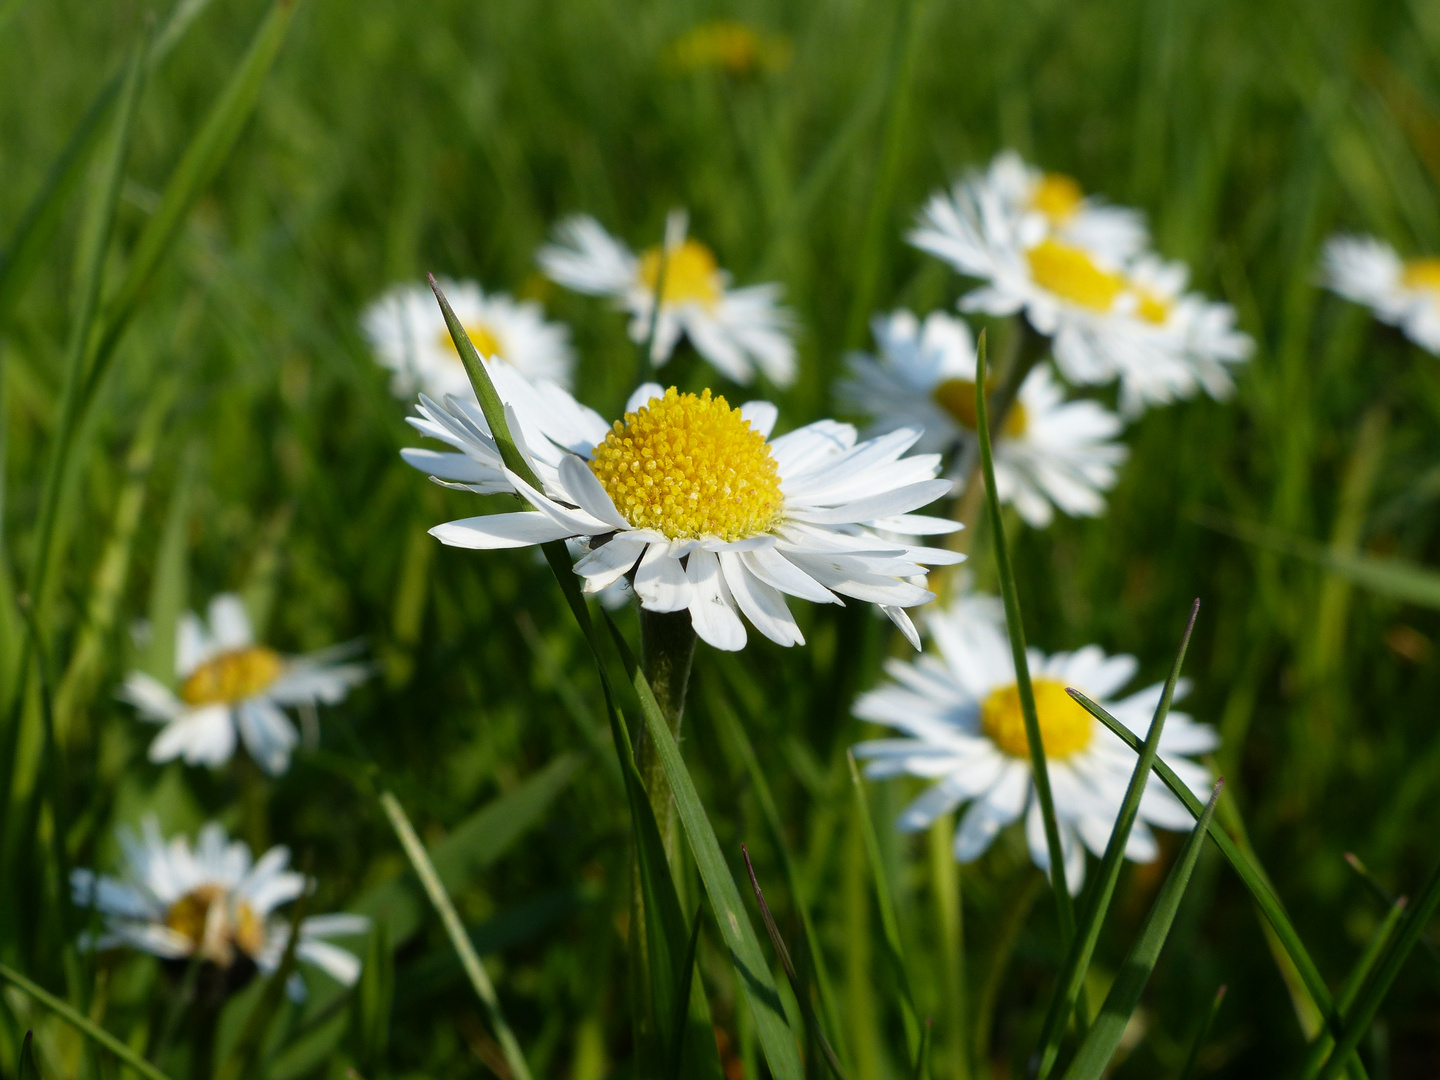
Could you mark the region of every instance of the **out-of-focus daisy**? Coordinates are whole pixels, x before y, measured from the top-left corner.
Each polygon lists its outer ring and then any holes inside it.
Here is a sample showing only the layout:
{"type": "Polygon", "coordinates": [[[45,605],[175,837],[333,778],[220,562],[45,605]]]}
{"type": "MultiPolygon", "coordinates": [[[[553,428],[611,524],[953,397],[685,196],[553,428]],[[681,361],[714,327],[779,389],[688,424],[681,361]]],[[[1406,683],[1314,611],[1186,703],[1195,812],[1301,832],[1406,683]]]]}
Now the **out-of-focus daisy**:
{"type": "MultiPolygon", "coordinates": [[[[1001,501],[1013,505],[1029,524],[1040,529],[1051,523],[1055,506],[1072,516],[1098,516],[1104,509],[1103,493],[1113,486],[1129,448],[1114,440],[1123,426],[1116,416],[1093,401],[1066,402],[1062,391],[1045,366],[1036,366],[1026,378],[995,440],[994,463],[997,492],[1001,501]]],[[[873,417],[872,435],[903,428],[918,428],[924,432],[915,449],[920,452],[947,452],[973,440],[976,429],[975,395],[976,355],[969,325],[940,311],[929,314],[923,323],[910,311],[875,318],[872,327],[880,350],[878,358],[859,353],[849,358],[850,378],[839,385],[841,400],[855,412],[873,417]]]]}
{"type": "Polygon", "coordinates": [[[589,215],[565,219],[557,229],[557,242],[542,248],[537,256],[542,268],[553,280],[579,292],[612,297],[620,308],[630,313],[630,335],[639,344],[650,336],[657,287],[661,296],[650,358],[657,367],[667,362],[683,333],[699,353],[727,377],[743,384],[752,381],[756,368],[777,386],[789,386],[797,371],[789,312],[779,304],[780,287],[772,283],[732,289],[729,274],[720,268],[711,249],[687,235],[686,213],[677,210],[668,217],[664,242],[636,256],[589,215]]]}
{"type": "MultiPolygon", "coordinates": [[[[299,897],[308,885],[303,875],[288,869],[289,850],[274,846],[256,862],[244,841],[230,841],[223,826],[213,821],[202,828],[194,849],[184,835],[164,840],[153,817],[144,821],[141,838],[121,829],[120,836],[127,861],[123,876],[117,879],[80,868],[71,873],[73,902],[82,909],[95,908],[104,918],[104,932],[90,944],[99,949],[130,947],[170,961],[198,958],[229,974],[247,962],[268,976],[278,968],[289,941],[289,921],[271,917],[277,908],[299,897]]],[[[306,917],[300,924],[295,955],[348,987],[356,982],[362,965],[355,955],[325,939],[366,933],[370,920],[354,913],[306,917]]],[[[304,984],[296,975],[287,986],[293,996],[303,996],[304,984]]]]}
{"type": "Polygon", "coordinates": [[[369,676],[366,665],[343,661],[354,650],[346,645],[298,657],[287,657],[256,641],[242,600],[235,594],[222,594],[210,601],[207,624],[193,613],[186,613],[178,624],[176,666],[178,694],[150,675],[138,671],[128,674],[119,696],[136,707],[142,718],[164,725],[148,750],[150,759],[158,763],[182,756],[187,763],[217,766],[228,761],[235,749],[237,730],[253,760],[272,776],[286,771],[298,734],[282,707],[339,703],[350,688],[369,676]]]}
{"type": "Polygon", "coordinates": [[[780,71],[788,66],[793,54],[793,48],[788,38],[782,35],[762,33],[749,25],[735,20],[715,20],[695,26],[674,40],[666,50],[665,59],[667,68],[678,73],[687,73],[699,70],[719,70],[738,78],[750,77],[761,71],[780,71]]]}
{"type": "Polygon", "coordinates": [[[913,244],[985,283],[962,298],[961,309],[1005,316],[1022,311],[1035,330],[1053,339],[1053,356],[1062,373],[1074,383],[1095,384],[1121,379],[1121,409],[1128,414],[1204,391],[1218,398],[1232,388],[1228,367],[1246,359],[1254,349],[1252,339],[1234,328],[1234,308],[1185,291],[1188,273],[1184,266],[1146,255],[1126,259],[1102,247],[1086,247],[1074,235],[1037,229],[1035,215],[1017,214],[996,186],[971,176],[931,198],[909,238],[913,244]]]}
{"type": "MultiPolygon", "coordinates": [[[[900,731],[905,737],[867,741],[855,747],[871,777],[911,775],[937,781],[905,810],[898,823],[904,831],[919,830],[963,803],[969,803],[956,831],[953,851],[963,863],[982,855],[1000,829],[1024,815],[1026,837],[1034,864],[1048,871],[1049,862],[1042,815],[1034,790],[1028,745],[1002,609],[997,598],[964,594],[949,610],[930,614],[925,621],[939,655],[928,651],[913,664],[891,659],[886,668],[893,681],[859,698],[854,714],[900,731]]],[[[1068,886],[1077,893],[1085,873],[1084,847],[1099,855],[1105,849],[1134,765],[1135,754],[1064,692],[1068,686],[1082,691],[1140,736],[1146,734],[1163,689],[1159,683],[1117,700],[1114,696],[1134,677],[1138,662],[1126,655],[1108,656],[1094,645],[1047,657],[1032,648],[1028,659],[1058,823],[1068,886]]],[[[1183,756],[1209,752],[1218,744],[1214,730],[1172,710],[1161,735],[1160,754],[1197,796],[1209,794],[1206,769],[1183,756]]],[[[1152,774],[1124,854],[1141,863],[1156,858],[1157,846],[1149,825],[1184,831],[1194,827],[1189,813],[1152,774]]],[[[1177,699],[1189,688],[1183,680],[1176,688],[1177,699]]]]}
{"type": "Polygon", "coordinates": [[[504,467],[479,407],[454,397],[442,405],[422,396],[416,430],[451,445],[461,453],[407,450],[405,459],[443,482],[480,493],[516,491],[535,509],[475,517],[440,525],[430,531],[447,545],[480,549],[519,547],[584,537],[589,552],[575,565],[589,593],[598,593],[629,574],[642,608],[663,612],[689,610],[697,635],[718,649],[739,650],[747,639],[740,612],[766,637],[785,646],[804,643],[784,596],[841,604],[841,595],[878,604],[918,647],[918,637],[905,610],[934,598],[924,586],[927,564],[957,563],[959,554],[877,535],[913,537],[954,531],[955,522],[910,513],[950,491],[951,481],[937,478],[939,455],[903,456],[920,434],[906,429],[860,443],[852,426],[825,419],[771,440],[777,408],[760,400],[736,409],[708,390],[697,396],[647,383],[632,395],[622,419],[611,424],[552,384],[530,385],[496,365],[489,366],[542,490],[536,490],[504,467]]]}
{"type": "Polygon", "coordinates": [[[1421,257],[1403,260],[1391,246],[1373,237],[1335,236],[1324,245],[1323,264],[1325,284],[1341,296],[1369,307],[1380,320],[1399,327],[1408,338],[1430,352],[1440,356],[1440,257],[1421,257]]]}
{"type": "MultiPolygon", "coordinates": [[[[463,396],[474,393],[432,291],[425,285],[396,285],[368,307],[362,318],[362,327],[381,363],[392,371],[392,393],[408,401],[420,390],[438,398],[451,393],[463,396]]],[[[533,301],[518,301],[503,293],[486,294],[476,283],[444,281],[441,288],[481,356],[498,357],[530,378],[544,378],[568,386],[574,361],[566,327],[546,321],[541,306],[533,301]]]]}

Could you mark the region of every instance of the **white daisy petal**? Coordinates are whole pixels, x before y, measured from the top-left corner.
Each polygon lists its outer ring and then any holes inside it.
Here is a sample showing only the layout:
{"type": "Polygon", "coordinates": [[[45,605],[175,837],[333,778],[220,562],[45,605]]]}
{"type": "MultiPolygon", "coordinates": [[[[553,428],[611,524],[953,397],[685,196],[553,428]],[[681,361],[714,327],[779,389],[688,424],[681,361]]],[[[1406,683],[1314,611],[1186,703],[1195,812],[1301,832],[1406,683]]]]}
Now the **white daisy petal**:
{"type": "Polygon", "coordinates": [[[433,527],[429,533],[448,546],[473,549],[497,549],[533,546],[577,535],[573,530],[541,513],[530,511],[518,511],[457,520],[433,527]]]}

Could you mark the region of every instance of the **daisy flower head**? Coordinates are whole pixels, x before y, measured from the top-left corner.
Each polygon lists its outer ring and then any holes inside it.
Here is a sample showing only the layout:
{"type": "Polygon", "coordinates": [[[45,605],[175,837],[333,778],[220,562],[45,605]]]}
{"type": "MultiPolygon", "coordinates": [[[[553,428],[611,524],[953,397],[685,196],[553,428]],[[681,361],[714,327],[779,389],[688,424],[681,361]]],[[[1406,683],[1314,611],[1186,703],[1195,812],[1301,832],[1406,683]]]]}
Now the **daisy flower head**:
{"type": "Polygon", "coordinates": [[[784,597],[843,604],[842,596],[878,604],[918,648],[918,636],[905,610],[934,599],[924,584],[928,566],[959,562],[960,554],[913,543],[913,537],[953,532],[957,523],[912,512],[949,492],[952,481],[938,478],[939,455],[904,456],[921,433],[907,428],[863,442],[851,426],[826,419],[771,439],[778,412],[773,404],[756,400],[736,409],[707,389],[700,396],[648,383],[632,394],[622,418],[610,423],[553,384],[532,385],[491,365],[518,447],[541,484],[533,486],[504,466],[488,425],[478,406],[453,396],[442,405],[424,396],[413,426],[423,434],[449,444],[456,452],[406,450],[405,459],[442,483],[480,493],[512,491],[529,503],[531,509],[451,521],[430,531],[446,545],[476,549],[514,548],[560,540],[583,539],[586,552],[574,566],[587,593],[600,593],[627,576],[642,607],[655,612],[689,611],[697,636],[718,649],[739,650],[747,640],[741,613],[761,634],[784,646],[803,644],[803,638],[784,597]]]}
{"type": "Polygon", "coordinates": [[[1019,231],[1030,245],[1050,235],[1115,259],[1124,259],[1143,251],[1149,244],[1149,234],[1141,211],[1115,206],[1085,193],[1078,181],[1065,173],[1046,172],[1026,162],[1016,151],[1006,150],[998,153],[984,172],[972,173],[960,182],[990,188],[1008,211],[1019,219],[1019,231]]]}
{"type": "Polygon", "coordinates": [[[1121,379],[1121,410],[1131,416],[1146,408],[1204,391],[1219,398],[1231,388],[1228,367],[1246,359],[1254,349],[1250,337],[1234,329],[1234,308],[1185,291],[1188,274],[1183,264],[1165,262],[1148,254],[1119,254],[1118,245],[1096,245],[1077,234],[1037,228],[1035,214],[1018,214],[998,186],[973,176],[932,197],[909,236],[911,243],[984,283],[961,299],[961,309],[1001,316],[1023,312],[1033,329],[1052,339],[1053,357],[1062,374],[1074,384],[1099,384],[1121,379]]]}
{"type": "MultiPolygon", "coordinates": [[[[274,916],[277,908],[299,897],[312,883],[289,868],[289,849],[275,846],[256,861],[245,842],[229,839],[223,826],[213,821],[202,829],[193,848],[185,835],[164,839],[154,818],[147,818],[138,837],[125,828],[119,834],[127,865],[119,879],[82,868],[71,871],[72,902],[83,910],[94,908],[103,919],[103,933],[85,942],[98,949],[131,948],[174,962],[198,958],[224,973],[233,989],[256,970],[268,976],[278,968],[290,939],[289,919],[274,916]]],[[[307,917],[300,923],[296,959],[319,968],[346,987],[355,984],[362,964],[356,956],[326,939],[366,933],[370,926],[368,918],[348,913],[307,917]]],[[[292,997],[303,997],[304,983],[297,974],[287,985],[292,997]]]]}
{"type": "MultiPolygon", "coordinates": [[[[382,365],[392,371],[392,394],[407,401],[421,390],[438,399],[451,393],[463,396],[472,392],[465,370],[433,293],[426,285],[399,285],[390,289],[368,307],[361,319],[363,330],[382,365]]],[[[547,321],[538,302],[518,301],[503,293],[487,294],[474,282],[444,281],[442,285],[454,311],[481,356],[500,358],[529,377],[548,379],[568,386],[574,361],[566,327],[547,321]]]]}
{"type": "Polygon", "coordinates": [[[1440,355],[1440,257],[1421,257],[1403,260],[1391,246],[1376,238],[1343,235],[1333,237],[1326,243],[1322,260],[1325,285],[1339,295],[1370,308],[1381,321],[1397,326],[1412,341],[1433,354],[1440,355]]]}
{"type": "Polygon", "coordinates": [[[298,733],[283,708],[342,702],[348,690],[369,676],[368,666],[343,660],[354,651],[348,645],[297,657],[287,657],[256,641],[242,600],[235,594],[221,594],[210,602],[207,621],[187,612],[177,626],[176,671],[178,693],[147,673],[134,671],[127,676],[119,696],[137,709],[142,719],[164,725],[149,749],[150,760],[158,763],[182,757],[189,764],[223,765],[233,755],[237,732],[253,760],[272,776],[286,771],[298,733]]]}
{"type": "MultiPolygon", "coordinates": [[[[1034,788],[1028,742],[999,598],[967,593],[946,611],[929,614],[926,623],[935,647],[912,664],[896,660],[886,663],[891,681],[857,700],[854,715],[895,729],[902,736],[863,742],[854,749],[872,778],[910,775],[936,781],[900,815],[901,831],[919,830],[966,802],[954,839],[955,857],[965,863],[982,855],[1002,828],[1023,817],[1026,840],[1033,863],[1048,873],[1049,861],[1043,819],[1034,788]]],[[[1045,654],[1029,649],[1028,659],[1069,889],[1077,893],[1084,879],[1086,847],[1098,856],[1104,852],[1133,770],[1135,753],[1065,693],[1069,686],[1081,691],[1142,737],[1147,732],[1163,690],[1162,683],[1117,698],[1136,673],[1137,661],[1129,655],[1109,656],[1092,644],[1070,653],[1045,654]]],[[[1209,774],[1187,756],[1213,751],[1218,741],[1213,729],[1175,711],[1169,712],[1160,742],[1160,753],[1192,791],[1208,796],[1209,774]]],[[[1139,863],[1153,860],[1159,851],[1150,826],[1189,831],[1194,822],[1182,804],[1151,775],[1124,855],[1139,863]]],[[[1181,698],[1189,685],[1181,679],[1174,695],[1181,698]]]]}
{"type": "Polygon", "coordinates": [[[638,345],[649,339],[654,324],[650,361],[658,367],[670,358],[682,334],[709,363],[735,383],[751,383],[757,370],[777,386],[790,386],[796,375],[796,353],[791,337],[792,317],[779,303],[780,287],[772,283],[732,289],[730,277],[707,246],[687,235],[687,216],[682,210],[669,214],[664,241],[637,256],[589,216],[575,216],[560,223],[556,243],[544,246],[537,255],[542,269],[552,280],[581,293],[612,297],[619,307],[630,314],[629,334],[638,345]],[[653,315],[658,290],[659,316],[653,315]]]}
{"type": "MultiPolygon", "coordinates": [[[[994,462],[997,492],[1002,503],[1013,505],[1030,526],[1042,529],[1051,523],[1055,507],[1072,516],[1098,516],[1105,508],[1103,493],[1113,487],[1129,448],[1116,440],[1122,426],[1119,418],[1094,401],[1065,401],[1064,392],[1043,364],[1030,370],[995,439],[994,462]]],[[[976,353],[968,324],[943,312],[931,312],[922,322],[912,313],[904,310],[876,318],[872,325],[880,355],[853,354],[848,360],[850,375],[838,388],[841,400],[855,412],[872,417],[871,435],[909,427],[925,432],[915,448],[922,452],[947,452],[974,442],[977,423],[975,404],[976,353]]]]}

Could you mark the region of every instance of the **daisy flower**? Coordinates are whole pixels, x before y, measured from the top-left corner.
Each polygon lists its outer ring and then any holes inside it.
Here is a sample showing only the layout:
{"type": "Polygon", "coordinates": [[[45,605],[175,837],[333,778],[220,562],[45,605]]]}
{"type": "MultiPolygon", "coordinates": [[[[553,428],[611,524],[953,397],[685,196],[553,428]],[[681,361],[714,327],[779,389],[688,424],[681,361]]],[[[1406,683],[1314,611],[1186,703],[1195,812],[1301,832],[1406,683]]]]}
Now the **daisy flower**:
{"type": "Polygon", "coordinates": [[[1373,237],[1335,236],[1326,243],[1323,256],[1324,284],[1341,296],[1371,308],[1377,318],[1400,328],[1409,339],[1433,354],[1440,355],[1440,258],[1424,257],[1402,260],[1391,246],[1373,237]]]}
{"type": "MultiPolygon", "coordinates": [[[[274,846],[256,862],[244,841],[230,841],[223,826],[213,821],[203,828],[193,849],[184,835],[164,840],[153,817],[145,820],[139,839],[123,828],[119,835],[127,861],[123,878],[117,879],[80,868],[71,873],[73,902],[81,909],[93,908],[103,916],[104,933],[86,943],[100,949],[129,947],[169,960],[197,958],[243,977],[246,961],[268,976],[278,968],[290,938],[289,920],[271,917],[277,908],[299,897],[308,887],[303,875],[288,869],[289,849],[274,846]]],[[[357,981],[362,963],[355,956],[325,939],[366,933],[370,924],[366,917],[352,913],[306,917],[300,924],[295,955],[348,987],[357,981]]],[[[304,984],[296,975],[287,986],[293,997],[303,996],[304,984]]]]}
{"type": "Polygon", "coordinates": [[[930,199],[909,239],[911,243],[985,283],[962,298],[961,309],[1003,316],[1022,312],[1037,332],[1052,338],[1054,360],[1065,377],[1074,383],[1095,384],[1121,379],[1121,408],[1127,415],[1203,391],[1220,398],[1232,388],[1228,368],[1250,356],[1254,341],[1234,328],[1234,308],[1185,291],[1188,272],[1182,264],[1164,262],[1151,255],[1124,257],[1104,246],[1088,246],[1073,234],[1036,229],[1034,215],[1016,214],[1009,199],[992,185],[972,176],[930,199]]]}
{"type": "Polygon", "coordinates": [[[697,635],[718,649],[739,650],[747,639],[740,613],[766,637],[784,646],[804,643],[784,596],[838,604],[843,596],[878,604],[918,648],[918,635],[904,610],[934,599],[924,585],[927,565],[959,562],[960,554],[893,539],[951,532],[957,523],[910,513],[950,491],[951,481],[937,478],[939,455],[903,456],[921,434],[909,428],[861,442],[852,426],[825,419],[771,440],[777,407],[761,400],[736,409],[707,390],[698,396],[648,383],[633,394],[621,419],[608,423],[554,384],[530,384],[497,365],[489,365],[521,451],[542,483],[538,490],[504,467],[480,408],[453,396],[443,405],[423,396],[414,426],[423,434],[447,443],[460,453],[408,450],[405,459],[443,483],[481,493],[514,491],[534,509],[450,521],[430,531],[446,545],[476,549],[510,548],[581,538],[588,552],[574,566],[588,593],[599,593],[627,575],[643,608],[660,612],[689,611],[697,635]]]}
{"type": "Polygon", "coordinates": [[[734,289],[710,248],[688,236],[686,214],[679,210],[669,215],[664,242],[636,256],[590,216],[577,216],[560,223],[556,243],[542,247],[537,257],[544,272],[556,282],[582,293],[612,297],[620,308],[630,313],[630,336],[639,344],[650,336],[657,285],[660,290],[660,311],[655,321],[650,361],[658,367],[669,359],[682,334],[717,370],[738,383],[751,383],[756,369],[777,386],[789,386],[796,374],[796,355],[790,336],[791,316],[779,303],[780,287],[772,283],[734,289]]]}
{"type": "MultiPolygon", "coordinates": [[[[393,372],[392,394],[407,401],[419,390],[441,399],[445,394],[467,395],[473,393],[462,363],[431,290],[425,285],[396,285],[369,306],[362,317],[362,329],[381,363],[393,372]]],[[[532,301],[518,301],[503,293],[486,294],[473,282],[443,281],[442,286],[457,317],[481,356],[500,358],[529,377],[548,379],[568,386],[574,361],[566,327],[546,321],[540,305],[532,301]]]]}
{"type": "MultiPolygon", "coordinates": [[[[999,598],[965,594],[948,610],[930,615],[925,622],[936,647],[913,664],[888,660],[887,671],[893,681],[859,698],[854,711],[858,717],[891,727],[905,736],[864,742],[855,747],[856,756],[867,759],[867,775],[878,778],[907,774],[936,781],[900,815],[901,831],[920,830],[963,803],[969,804],[954,835],[955,856],[966,863],[985,852],[1000,829],[1022,817],[1032,861],[1048,873],[1049,859],[1041,810],[1034,792],[1028,742],[999,598]]],[[[1147,732],[1164,687],[1158,683],[1122,698],[1115,697],[1134,676],[1138,662],[1128,655],[1109,656],[1092,644],[1071,653],[1044,654],[1031,649],[1028,658],[1069,889],[1077,893],[1085,876],[1085,848],[1100,856],[1105,850],[1134,766],[1135,753],[1066,694],[1067,686],[1082,691],[1141,737],[1147,732]]],[[[1158,752],[1196,794],[1208,798],[1209,776],[1203,767],[1184,756],[1213,751],[1218,741],[1213,729],[1175,711],[1168,713],[1158,752]]],[[[1159,851],[1150,826],[1189,831],[1194,822],[1182,804],[1151,775],[1124,853],[1133,861],[1152,861],[1159,851]]],[[[1189,685],[1181,679],[1174,695],[1182,698],[1189,685]]]]}
{"type": "MultiPolygon", "coordinates": [[[[997,491],[1001,502],[1014,505],[1024,520],[1036,529],[1050,525],[1055,507],[1072,516],[1098,516],[1105,508],[1103,493],[1115,485],[1118,466],[1127,458],[1128,448],[1115,440],[1123,425],[1116,416],[1093,401],[1068,401],[1046,366],[1037,366],[1027,375],[995,441],[994,462],[997,491]]],[[[915,449],[921,452],[945,452],[974,442],[976,353],[969,325],[940,311],[929,314],[923,322],[907,310],[876,318],[872,326],[879,348],[879,357],[856,353],[849,358],[850,378],[839,385],[839,395],[848,408],[873,418],[872,434],[883,434],[902,428],[918,428],[924,432],[915,449]]]]}
{"type": "Polygon", "coordinates": [[[236,594],[223,594],[210,601],[207,624],[193,613],[185,613],[178,625],[176,659],[178,694],[150,675],[137,671],[128,674],[119,697],[136,707],[143,719],[164,725],[148,750],[150,761],[162,762],[181,757],[189,764],[222,765],[234,752],[237,730],[253,760],[272,776],[285,772],[298,735],[282,707],[339,703],[350,688],[369,676],[366,665],[340,662],[353,651],[348,645],[298,657],[287,657],[256,641],[242,601],[236,594]]]}

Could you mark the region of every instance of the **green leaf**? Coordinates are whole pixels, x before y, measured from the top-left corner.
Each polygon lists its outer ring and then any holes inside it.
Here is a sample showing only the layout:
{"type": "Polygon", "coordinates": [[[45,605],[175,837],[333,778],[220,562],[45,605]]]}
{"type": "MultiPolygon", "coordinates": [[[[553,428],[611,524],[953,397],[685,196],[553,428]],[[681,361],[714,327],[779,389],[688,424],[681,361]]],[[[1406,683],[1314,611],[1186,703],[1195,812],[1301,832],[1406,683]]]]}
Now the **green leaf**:
{"type": "Polygon", "coordinates": [[[40,1074],[33,1045],[33,1030],[26,1030],[19,1054],[16,1070],[18,1080],[40,1080],[40,1074]]]}
{"type": "Polygon", "coordinates": [[[1100,1080],[1120,1043],[1127,1025],[1159,956],[1197,861],[1208,830],[1223,781],[1216,784],[1210,800],[1186,842],[1155,900],[1140,933],[1118,971],[1099,1013],[1091,1025],[1065,1076],[1067,1080],[1100,1080]]]}
{"type": "Polygon", "coordinates": [[[57,1014],[87,1037],[103,1047],[148,1080],[170,1080],[166,1075],[113,1035],[57,997],[44,989],[7,965],[0,963],[0,978],[10,983],[39,1003],[57,1014]]]}
{"type": "MultiPolygon", "coordinates": [[[[692,923],[690,938],[680,968],[675,995],[674,1026],[670,1033],[668,1044],[671,1049],[670,1063],[667,1072],[667,1080],[681,1080],[685,1059],[684,1050],[687,1034],[691,1027],[689,1020],[697,950],[701,924],[702,909],[697,907],[692,923]]],[[[714,1076],[724,1076],[712,1031],[708,1030],[704,1033],[715,1058],[714,1076]]]]}
{"type": "Polygon", "coordinates": [[[1144,743],[1136,761],[1098,871],[1091,885],[1073,942],[1059,976],[1037,1048],[1039,1058],[1037,1074],[1043,1080],[1053,1067],[1068,1020],[1073,1010],[1107,914],[1124,859],[1124,852],[1139,812],[1140,803],[1157,753],[1165,723],[1199,609],[1199,599],[1194,602],[1178,650],[1144,743]]]}
{"type": "Polygon", "coordinates": [[[904,960],[894,905],[862,779],[852,754],[847,751],[847,761],[867,858],[873,877],[886,949],[887,960],[900,993],[901,1010],[912,1067],[918,1067],[921,1032],[910,981],[904,960]]]}
{"type": "Polygon", "coordinates": [[[988,403],[986,334],[982,330],[977,343],[976,378],[976,421],[980,458],[998,573],[1014,667],[1032,767],[1032,777],[1043,820],[1050,866],[1049,876],[1058,911],[1062,944],[1068,949],[1074,936],[1074,918],[1072,900],[1065,879],[1063,855],[1027,659],[1025,639],[1013,569],[1010,560],[994,473],[993,453],[987,415],[988,403]]]}
{"type": "Polygon", "coordinates": [[[192,501],[200,470],[200,446],[193,443],[186,452],[168,505],[152,572],[148,608],[150,635],[139,664],[142,669],[166,685],[172,685],[176,677],[176,645],[179,621],[188,605],[188,537],[192,501]]]}
{"type": "Polygon", "coordinates": [[[1197,1032],[1181,1073],[1177,1080],[1191,1080],[1198,1064],[1199,1058],[1219,1010],[1227,993],[1227,986],[1221,985],[1217,990],[1197,1032]]]}
{"type": "Polygon", "coordinates": [[[386,924],[378,921],[369,937],[367,953],[357,990],[357,1006],[355,1012],[355,1037],[358,1044],[360,1063],[369,1070],[383,1061],[388,1047],[395,985],[393,948],[386,924]]]}
{"type": "MultiPolygon", "coordinates": [[[[1333,1000],[1323,979],[1253,853],[1244,852],[1213,819],[1208,826],[1212,839],[1245,885],[1299,974],[1313,1002],[1332,1030],[1339,1028],[1333,1009],[1333,1000]]],[[[1198,822],[1206,808],[1161,757],[1157,756],[1152,769],[1198,822]]],[[[1069,688],[1069,695],[1133,750],[1139,753],[1142,743],[1132,732],[1097,704],[1078,691],[1069,688]]],[[[1356,1057],[1351,1066],[1364,1074],[1356,1057]]]]}

